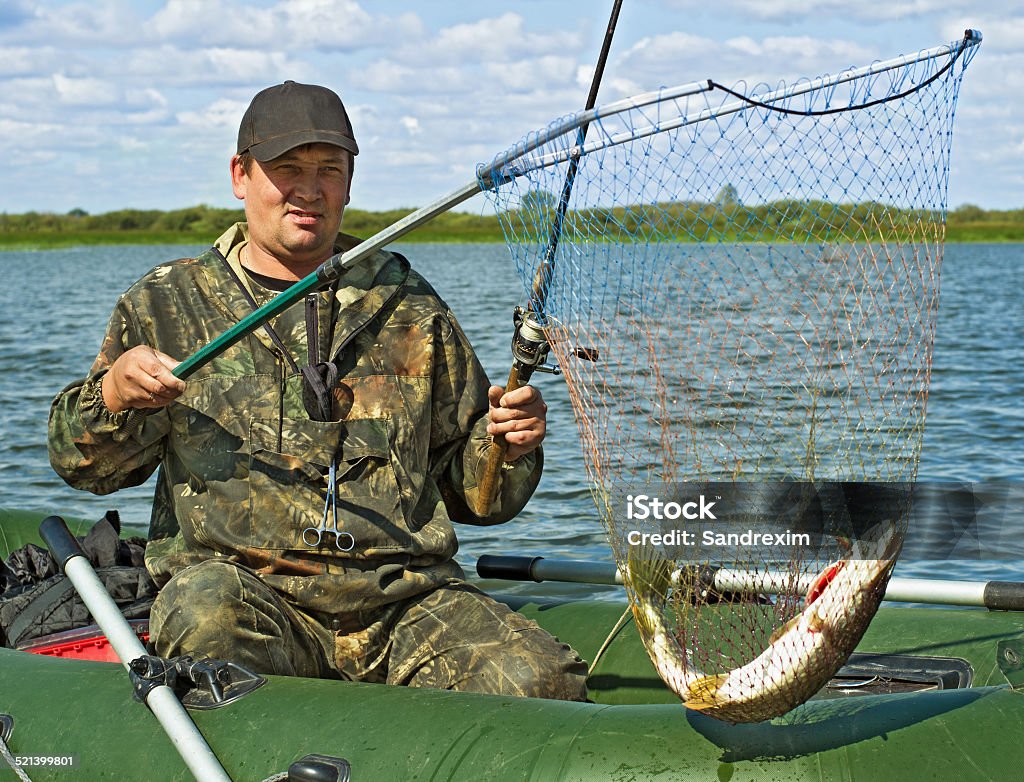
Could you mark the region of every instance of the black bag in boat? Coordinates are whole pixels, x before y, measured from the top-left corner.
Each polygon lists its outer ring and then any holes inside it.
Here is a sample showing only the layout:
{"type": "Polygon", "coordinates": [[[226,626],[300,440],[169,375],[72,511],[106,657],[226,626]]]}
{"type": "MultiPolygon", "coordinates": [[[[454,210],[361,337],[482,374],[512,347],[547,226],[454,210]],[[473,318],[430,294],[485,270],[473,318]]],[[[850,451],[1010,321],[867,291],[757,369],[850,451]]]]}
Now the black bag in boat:
{"type": "MultiPolygon", "coordinates": [[[[4,561],[0,561],[0,646],[16,648],[42,636],[91,625],[94,621],[69,580],[59,572],[56,563],[45,548],[29,544],[14,552],[4,561]]],[[[145,541],[140,538],[120,539],[120,520],[116,511],[110,511],[79,540],[100,579],[127,619],[147,618],[158,589],[145,570],[143,558],[145,541]]]]}

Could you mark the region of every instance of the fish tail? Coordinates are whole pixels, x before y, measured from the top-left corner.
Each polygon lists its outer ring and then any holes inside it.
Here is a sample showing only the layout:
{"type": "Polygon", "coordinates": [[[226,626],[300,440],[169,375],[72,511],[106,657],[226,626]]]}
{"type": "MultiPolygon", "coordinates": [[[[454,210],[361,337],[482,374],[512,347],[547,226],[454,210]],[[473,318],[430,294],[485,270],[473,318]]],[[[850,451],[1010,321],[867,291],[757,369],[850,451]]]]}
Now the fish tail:
{"type": "Polygon", "coordinates": [[[646,596],[656,596],[664,600],[671,587],[671,564],[669,560],[654,556],[646,557],[635,556],[631,551],[628,561],[628,580],[636,593],[646,596]]]}
{"type": "Polygon", "coordinates": [[[667,633],[661,613],[665,606],[668,593],[671,588],[671,569],[669,561],[652,555],[643,557],[631,551],[627,561],[627,582],[633,589],[635,600],[631,601],[635,621],[639,629],[649,638],[656,639],[656,643],[667,645],[667,633]]]}

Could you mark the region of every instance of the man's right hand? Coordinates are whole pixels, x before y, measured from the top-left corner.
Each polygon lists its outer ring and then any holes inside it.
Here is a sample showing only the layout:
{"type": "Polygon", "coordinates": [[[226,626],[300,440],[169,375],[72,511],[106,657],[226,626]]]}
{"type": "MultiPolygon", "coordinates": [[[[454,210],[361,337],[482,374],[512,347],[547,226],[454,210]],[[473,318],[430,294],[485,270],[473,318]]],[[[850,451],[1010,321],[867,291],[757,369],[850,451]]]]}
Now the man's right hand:
{"type": "Polygon", "coordinates": [[[112,412],[116,413],[130,408],[143,409],[159,408],[168,404],[184,392],[186,383],[173,375],[172,371],[180,362],[161,352],[147,346],[137,346],[127,351],[118,358],[103,377],[101,383],[104,404],[112,412]]]}

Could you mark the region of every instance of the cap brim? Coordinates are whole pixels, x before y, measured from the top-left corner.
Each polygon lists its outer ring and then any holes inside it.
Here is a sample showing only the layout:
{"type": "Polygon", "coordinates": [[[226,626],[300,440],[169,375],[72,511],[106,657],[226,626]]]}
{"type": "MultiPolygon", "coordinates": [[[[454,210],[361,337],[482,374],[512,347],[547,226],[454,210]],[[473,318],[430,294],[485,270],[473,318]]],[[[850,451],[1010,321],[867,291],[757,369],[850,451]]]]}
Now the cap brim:
{"type": "Polygon", "coordinates": [[[299,146],[316,143],[325,143],[340,147],[348,151],[354,155],[358,155],[358,146],[352,137],[342,133],[322,130],[304,130],[278,136],[250,146],[247,151],[259,162],[266,162],[274,159],[299,146]]]}

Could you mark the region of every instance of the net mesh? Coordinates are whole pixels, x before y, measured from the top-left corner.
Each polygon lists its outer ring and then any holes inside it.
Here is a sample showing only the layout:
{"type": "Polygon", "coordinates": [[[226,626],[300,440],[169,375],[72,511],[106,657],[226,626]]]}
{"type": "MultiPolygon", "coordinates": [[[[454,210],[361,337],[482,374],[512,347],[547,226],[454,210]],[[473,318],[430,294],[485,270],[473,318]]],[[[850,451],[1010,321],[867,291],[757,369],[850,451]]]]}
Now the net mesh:
{"type": "Polygon", "coordinates": [[[859,70],[775,87],[702,83],[636,98],[552,124],[481,168],[481,180],[499,215],[527,296],[566,378],[598,507],[626,585],[637,625],[658,671],[688,706],[734,722],[762,720],[785,712],[820,689],[855,647],[877,606],[908,523],[906,493],[891,489],[914,481],[922,440],[939,289],[952,127],[959,86],[979,36],[859,70]],[[729,529],[795,529],[817,518],[815,545],[738,542],[699,547],[663,533],[721,531],[723,505],[733,507],[729,529]],[[706,514],[671,519],[638,509],[636,498],[669,496],[715,503],[706,514]],[[578,358],[578,347],[597,352],[596,362],[578,358]],[[747,586],[722,587],[731,572],[747,586]],[[568,178],[572,194],[559,206],[568,178]]]}

